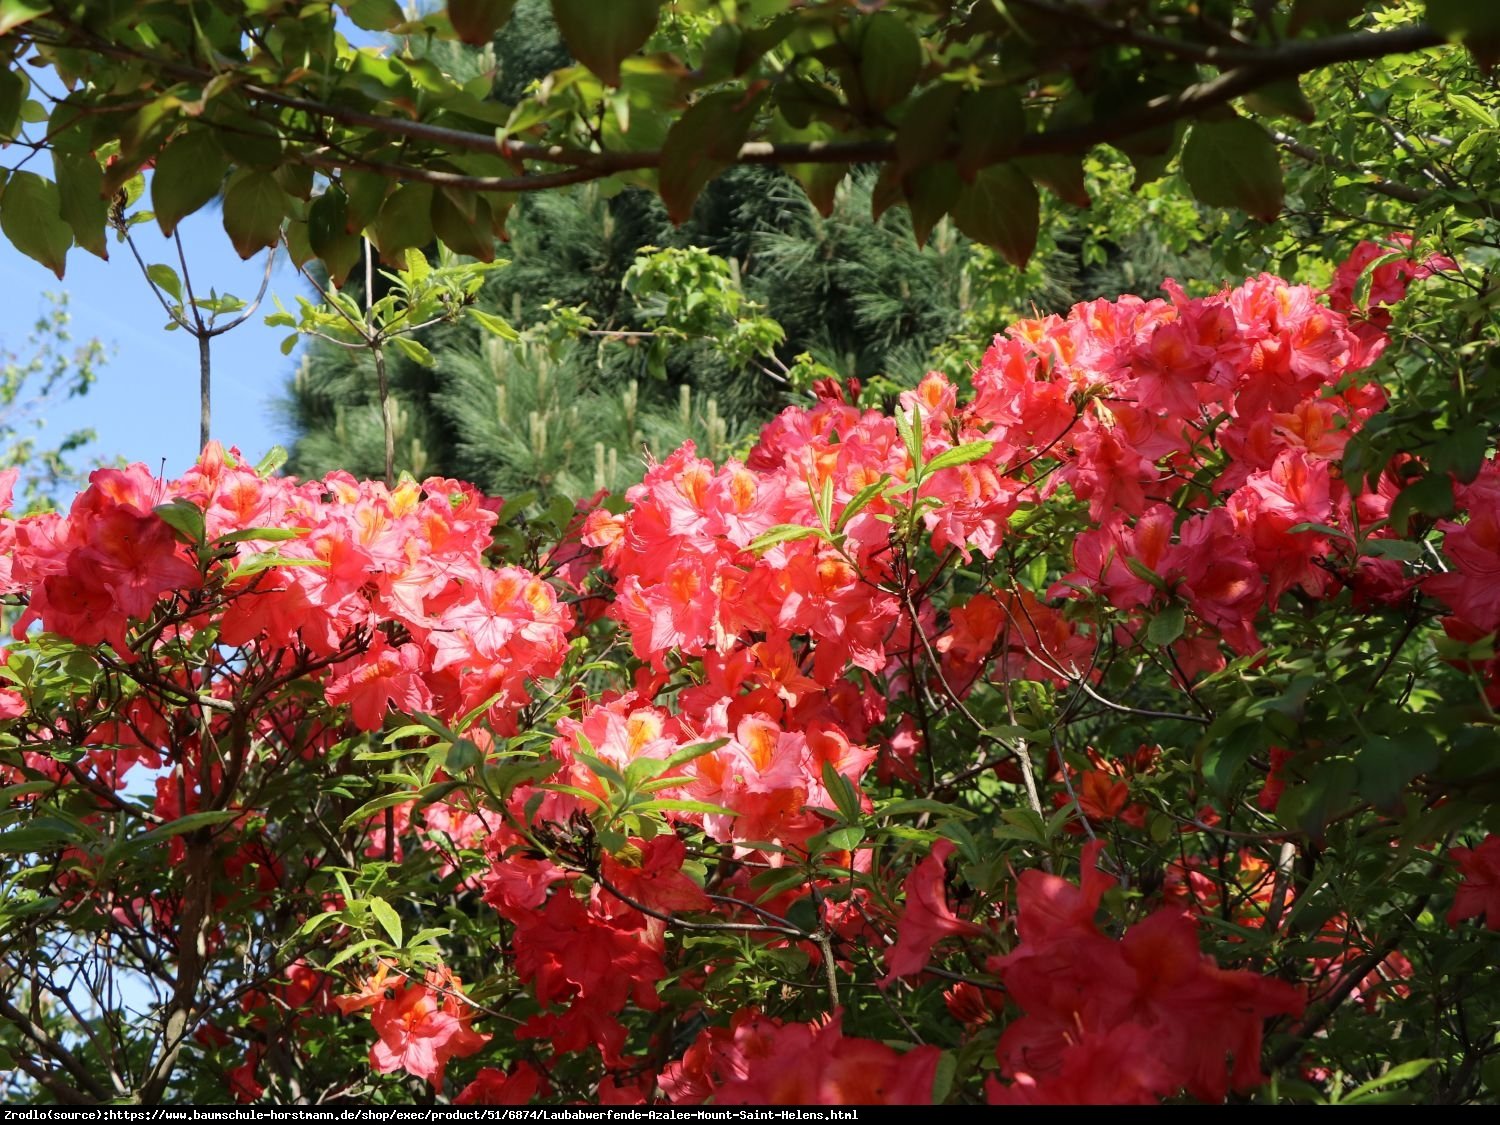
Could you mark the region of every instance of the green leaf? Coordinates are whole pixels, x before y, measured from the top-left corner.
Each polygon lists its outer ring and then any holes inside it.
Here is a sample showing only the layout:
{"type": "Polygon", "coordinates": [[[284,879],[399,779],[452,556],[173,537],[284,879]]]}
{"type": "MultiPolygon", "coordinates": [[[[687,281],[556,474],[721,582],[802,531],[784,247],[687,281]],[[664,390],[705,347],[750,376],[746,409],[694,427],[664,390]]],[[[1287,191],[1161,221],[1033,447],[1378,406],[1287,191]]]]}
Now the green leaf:
{"type": "Polygon", "coordinates": [[[551,0],[554,19],[571,54],[609,85],[620,85],[620,61],[641,48],[655,29],[661,0],[610,0],[603,4],[596,0],[551,0]]]}
{"type": "Polygon", "coordinates": [[[894,800],[877,806],[876,815],[883,817],[891,817],[927,813],[936,813],[945,816],[954,816],[966,818],[976,815],[971,811],[956,805],[924,798],[911,798],[894,800]]]}
{"type": "Polygon", "coordinates": [[[866,486],[853,496],[840,514],[834,529],[837,532],[842,532],[849,522],[872,501],[883,492],[890,479],[890,474],[882,474],[880,479],[866,486]]]}
{"type": "Polygon", "coordinates": [[[6,68],[0,68],[0,141],[11,140],[18,134],[22,118],[22,108],[26,98],[28,83],[23,73],[6,68]]]}
{"type": "Polygon", "coordinates": [[[1421,544],[1405,540],[1388,539],[1378,540],[1371,539],[1364,542],[1361,547],[1361,554],[1366,556],[1392,558],[1407,562],[1414,562],[1423,557],[1424,552],[1421,544]]]}
{"type": "Polygon", "coordinates": [[[939,470],[958,466],[978,460],[988,455],[993,448],[993,441],[982,440],[953,447],[937,455],[925,464],[923,470],[924,477],[939,470]]]}
{"type": "Polygon", "coordinates": [[[465,737],[456,740],[450,745],[444,758],[444,769],[451,773],[467,772],[486,760],[483,751],[473,742],[465,737]]]}
{"type": "Polygon", "coordinates": [[[466,311],[467,315],[487,331],[503,339],[514,341],[519,339],[519,334],[506,320],[499,316],[471,306],[466,311]]]}
{"type": "Polygon", "coordinates": [[[737,815],[734,810],[707,802],[687,799],[665,798],[667,799],[654,799],[636,807],[642,811],[674,811],[700,813],[710,815],[737,815]]]}
{"type": "Polygon", "coordinates": [[[129,841],[130,846],[135,847],[150,844],[236,819],[244,813],[240,810],[207,810],[189,814],[165,823],[129,841]]]}
{"type": "Polygon", "coordinates": [[[430,184],[407,183],[402,185],[386,199],[370,232],[372,239],[384,260],[389,263],[399,264],[403,263],[402,252],[409,248],[420,248],[431,242],[434,236],[431,220],[431,209],[433,188],[430,184]]]}
{"type": "Polygon", "coordinates": [[[1058,197],[1077,207],[1086,208],[1092,205],[1085,178],[1082,158],[1076,154],[1064,154],[1060,153],[1021,158],[1017,162],[1023,171],[1058,197]]]}
{"type": "Polygon", "coordinates": [[[255,467],[256,474],[263,479],[268,478],[288,461],[288,451],[282,446],[278,444],[272,446],[261,460],[255,467]]]}
{"type": "Polygon", "coordinates": [[[1439,1060],[1431,1058],[1422,1058],[1408,1061],[1391,1067],[1383,1074],[1359,1086],[1340,1099],[1339,1105],[1358,1104],[1368,1099],[1370,1095],[1386,1087],[1418,1078],[1439,1060]]]}
{"type": "Polygon", "coordinates": [[[164,291],[180,304],[183,300],[183,291],[181,282],[175,270],[167,264],[152,264],[146,268],[147,278],[160,289],[164,291]]]}
{"type": "Polygon", "coordinates": [[[231,569],[226,577],[226,582],[231,582],[251,576],[272,568],[288,566],[328,566],[327,561],[315,558],[290,558],[282,556],[273,550],[255,554],[241,560],[231,569]]]}
{"type": "Polygon", "coordinates": [[[336,286],[340,286],[360,259],[363,247],[362,237],[348,229],[350,218],[348,196],[336,187],[331,187],[312,201],[308,214],[308,238],[311,249],[324,264],[331,282],[336,286]]]}
{"type": "Polygon", "coordinates": [[[370,938],[357,942],[345,947],[326,963],[324,970],[331,971],[339,965],[358,956],[368,950],[380,944],[380,939],[370,938]]]}
{"type": "Polygon", "coordinates": [[[950,82],[941,82],[923,91],[908,103],[896,131],[895,142],[898,171],[905,173],[943,158],[949,144],[961,93],[960,87],[950,82]]]}
{"type": "Polygon", "coordinates": [[[1454,511],[1454,499],[1452,481],[1446,474],[1432,473],[1404,488],[1391,508],[1390,525],[1398,535],[1406,535],[1412,515],[1419,513],[1432,517],[1446,517],[1454,511]]]}
{"type": "Polygon", "coordinates": [[[827,848],[834,851],[846,852],[853,851],[865,837],[865,829],[856,825],[833,829],[822,835],[827,848]]]}
{"type": "Polygon", "coordinates": [[[342,921],[340,912],[332,911],[325,911],[310,915],[297,930],[295,936],[300,937],[308,936],[329,923],[342,921]]]}
{"type": "Polygon", "coordinates": [[[1442,758],[1438,745],[1425,730],[1418,728],[1389,737],[1382,735],[1368,736],[1354,758],[1358,771],[1357,791],[1378,807],[1389,808],[1396,804],[1407,784],[1413,779],[1436,768],[1442,758]]]}
{"type": "Polygon", "coordinates": [[[1008,163],[985,168],[977,174],[973,183],[964,187],[952,211],[953,218],[960,230],[971,238],[994,248],[1010,263],[1019,268],[1025,266],[1035,248],[1038,233],[1040,200],[1034,184],[1016,165],[1008,163]]]}
{"type": "Polygon", "coordinates": [[[962,182],[953,162],[943,161],[924,166],[913,171],[903,178],[903,188],[911,215],[914,234],[919,247],[924,247],[933,228],[952,207],[962,187],[962,182]]]}
{"type": "Polygon", "coordinates": [[[285,216],[286,195],[270,171],[246,170],[232,180],[223,202],[223,225],[240,257],[248,259],[263,249],[275,245],[280,237],[282,220],[285,216]]]}
{"type": "Polygon", "coordinates": [[[474,214],[468,216],[453,197],[454,190],[445,188],[433,193],[431,219],[434,232],[443,243],[456,252],[487,262],[493,261],[496,255],[489,203],[483,197],[469,193],[474,214]]]}
{"type": "Polygon", "coordinates": [[[1160,590],[1166,590],[1165,580],[1139,560],[1133,557],[1128,557],[1124,560],[1127,568],[1132,575],[1160,590]]]}
{"type": "Polygon", "coordinates": [[[1182,636],[1185,626],[1185,609],[1181,603],[1175,602],[1170,604],[1154,616],[1147,627],[1146,634],[1148,642],[1155,646],[1164,647],[1173,643],[1182,636]]]}
{"type": "Polygon", "coordinates": [[[1302,91],[1298,80],[1294,77],[1265,85],[1245,95],[1245,104],[1257,114],[1270,117],[1289,117],[1306,122],[1315,121],[1316,111],[1302,91]]]}
{"type": "Polygon", "coordinates": [[[1263,221],[1274,221],[1280,213],[1283,197],[1282,169],[1275,145],[1262,127],[1246,119],[1238,117],[1226,120],[1200,120],[1193,125],[1181,156],[1182,171],[1195,197],[1210,206],[1238,208],[1263,221]]]}
{"type": "Polygon", "coordinates": [[[71,227],[61,218],[61,200],[56,184],[31,172],[21,171],[11,175],[0,193],[0,229],[18,250],[51,269],[60,280],[64,276],[66,253],[74,242],[71,227]]]}
{"type": "Polygon", "coordinates": [[[43,851],[77,842],[83,834],[74,826],[58,818],[46,817],[32,823],[0,833],[0,853],[10,853],[14,854],[43,851]]]}
{"type": "Polygon", "coordinates": [[[166,523],[181,534],[186,542],[195,545],[203,543],[205,536],[204,512],[190,501],[179,498],[168,503],[156,506],[153,510],[166,523]]]}
{"type": "Polygon", "coordinates": [[[867,106],[878,112],[891,108],[904,99],[914,86],[923,62],[922,43],[903,19],[892,12],[877,12],[865,21],[860,42],[859,75],[867,106]]]}
{"type": "Polygon", "coordinates": [[[958,1055],[952,1051],[944,1051],[940,1054],[934,1074],[931,1104],[940,1105],[946,1102],[953,1089],[958,1066],[958,1055]]]}
{"type": "Polygon", "coordinates": [[[1437,472],[1451,472],[1460,483],[1471,483],[1483,467],[1492,437],[1489,426],[1470,424],[1435,435],[1436,440],[1429,459],[1430,470],[1437,472]]]}
{"type": "Polygon", "coordinates": [[[1013,87],[986,87],[967,93],[958,109],[957,118],[959,145],[956,161],[957,168],[966,180],[971,180],[980,169],[1008,158],[1016,149],[1025,131],[1025,118],[1018,93],[1013,87]]]}
{"type": "Polygon", "coordinates": [[[233,531],[219,537],[214,542],[218,544],[232,544],[250,541],[259,541],[278,542],[303,537],[309,534],[309,529],[301,528],[252,527],[233,531]]]}
{"type": "Polygon", "coordinates": [[[398,947],[402,945],[403,928],[401,920],[395,909],[382,897],[376,896],[367,900],[371,912],[390,938],[392,944],[398,947]]]}
{"type": "Polygon", "coordinates": [[[104,197],[104,173],[96,158],[85,152],[73,153],[54,148],[53,161],[60,201],[60,215],[71,229],[77,245],[100,258],[108,260],[108,252],[106,235],[110,203],[104,197]]]}
{"type": "Polygon", "coordinates": [[[423,367],[431,369],[435,366],[435,360],[431,352],[423,345],[409,336],[397,336],[392,338],[391,343],[409,359],[423,367]]]}
{"type": "Polygon", "coordinates": [[[1299,534],[1311,531],[1352,542],[1352,537],[1338,528],[1331,525],[1313,522],[1303,522],[1288,528],[1288,534],[1299,534]]]}
{"type": "Polygon", "coordinates": [[[735,90],[722,90],[705,95],[687,109],[670,129],[663,144],[658,179],[660,195],[673,222],[679,224],[687,220],[702,189],[717,175],[735,161],[761,99],[735,90]]]}
{"type": "MultiPolygon", "coordinates": [[[[948,820],[939,826],[939,835],[950,840],[956,845],[963,860],[969,863],[977,863],[980,859],[979,847],[972,833],[961,823],[955,820],[948,820]]],[[[1031,821],[1039,823],[1038,818],[1029,810],[1010,810],[1024,813],[1031,821]]],[[[1041,840],[1039,833],[1035,838],[1041,840]]]]}
{"type": "Polygon", "coordinates": [[[781,524],[769,529],[750,543],[748,549],[754,552],[760,553],[782,543],[798,540],[821,534],[820,529],[803,525],[781,524]]]}
{"type": "Polygon", "coordinates": [[[922,441],[914,421],[919,416],[914,406],[911,411],[899,408],[895,412],[894,422],[912,463],[914,473],[919,475],[922,467],[922,441]]]}
{"type": "Polygon", "coordinates": [[[0,35],[7,34],[16,28],[46,13],[51,10],[51,4],[42,0],[0,0],[0,35]]]}
{"type": "Polygon", "coordinates": [[[862,812],[857,792],[853,784],[835,769],[831,762],[824,761],[821,766],[821,778],[839,813],[849,822],[854,822],[860,819],[862,812]]]}
{"type": "Polygon", "coordinates": [[[355,827],[362,827],[376,813],[392,807],[412,801],[415,795],[410,792],[394,792],[382,794],[363,803],[343,821],[341,828],[346,830],[355,827]]]}
{"type": "Polygon", "coordinates": [[[1471,96],[1460,94],[1448,94],[1447,98],[1448,102],[1489,130],[1500,127],[1500,120],[1494,113],[1471,96]]]}
{"type": "Polygon", "coordinates": [[[182,218],[198,211],[216,197],[223,187],[228,161],[209,131],[200,128],[180,135],[164,148],[157,158],[151,177],[151,196],[153,213],[164,235],[170,236],[182,218]]]}
{"type": "Polygon", "coordinates": [[[709,753],[713,752],[728,744],[730,740],[726,737],[692,744],[679,750],[666,759],[664,763],[665,770],[675,769],[709,753]]]}
{"type": "Polygon", "coordinates": [[[560,768],[561,763],[554,759],[542,759],[484,765],[480,772],[482,782],[489,792],[498,794],[507,801],[515,789],[524,784],[534,784],[545,780],[560,768]]]}
{"type": "Polygon", "coordinates": [[[349,18],[357,27],[369,31],[386,31],[401,24],[405,18],[396,0],[354,0],[346,6],[349,18]]]}
{"type": "Polygon", "coordinates": [[[470,45],[483,46],[490,44],[496,32],[509,20],[516,0],[449,0],[447,7],[450,20],[461,41],[470,45]]]}

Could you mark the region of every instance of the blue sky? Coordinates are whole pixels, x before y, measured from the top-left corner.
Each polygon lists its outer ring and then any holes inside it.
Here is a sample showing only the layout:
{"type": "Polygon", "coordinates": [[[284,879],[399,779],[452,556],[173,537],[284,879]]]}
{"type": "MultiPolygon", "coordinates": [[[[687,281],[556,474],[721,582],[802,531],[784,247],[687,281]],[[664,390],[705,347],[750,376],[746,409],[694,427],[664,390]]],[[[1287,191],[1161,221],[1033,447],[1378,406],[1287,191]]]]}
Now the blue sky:
{"type": "MultiPolygon", "coordinates": [[[[21,254],[0,236],[0,351],[21,351],[37,315],[45,309],[47,292],[67,292],[74,343],[97,337],[112,357],[87,396],[62,403],[48,416],[48,432],[60,435],[91,426],[99,438],[79,455],[78,465],[121,457],[159,469],[164,459],[168,476],[182,472],[198,455],[198,356],[195,339],[181,331],[165,331],[168,320],[127,247],[111,234],[108,263],[76,247],[68,255],[65,277],[60,281],[47,268],[21,254]]],[[[284,259],[278,262],[262,308],[240,327],[213,340],[213,437],[257,462],[272,446],[293,440],[277,419],[274,404],[296,367],[297,355],[283,356],[279,348],[288,331],[263,324],[276,293],[290,309],[307,286],[284,259]]],[[[202,297],[210,287],[251,301],[260,285],[265,257],[242,261],[230,245],[216,204],[188,218],[179,226],[195,293],[202,297]]],[[[136,225],[132,235],[146,264],[165,263],[177,268],[176,249],[153,222],[136,225]]],[[[382,38],[341,20],[340,29],[356,47],[379,47],[382,38]]]]}
{"type": "MultiPolygon", "coordinates": [[[[168,317],[157,302],[128,249],[111,235],[108,263],[76,248],[70,251],[63,281],[0,239],[0,347],[19,352],[49,290],[68,292],[75,343],[95,336],[112,354],[95,387],[84,397],[66,402],[49,414],[47,431],[61,434],[82,426],[93,426],[99,439],[86,453],[87,459],[121,457],[159,468],[164,458],[169,476],[182,471],[197,455],[197,343],[183,331],[165,332],[168,317]]],[[[275,292],[288,304],[305,285],[288,264],[279,262],[262,310],[240,327],[213,340],[213,436],[257,461],[272,445],[290,440],[275,419],[273,405],[297,362],[279,351],[286,330],[266,328],[263,319],[275,292]]],[[[183,222],[181,229],[195,291],[202,296],[210,287],[250,300],[259,286],[264,258],[240,261],[222,228],[217,208],[210,208],[183,222]]],[[[137,225],[132,236],[147,263],[167,262],[176,267],[175,249],[153,223],[137,225]]]]}

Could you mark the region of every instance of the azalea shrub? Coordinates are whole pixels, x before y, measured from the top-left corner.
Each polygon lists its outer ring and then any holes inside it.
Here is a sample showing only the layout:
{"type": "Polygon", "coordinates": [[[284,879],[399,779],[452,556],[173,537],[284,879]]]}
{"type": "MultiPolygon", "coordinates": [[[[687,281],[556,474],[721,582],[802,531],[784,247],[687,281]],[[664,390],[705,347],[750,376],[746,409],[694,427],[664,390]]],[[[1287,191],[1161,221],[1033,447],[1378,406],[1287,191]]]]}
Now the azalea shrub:
{"type": "Polygon", "coordinates": [[[99,470],[67,511],[0,522],[0,580],[15,628],[0,669],[0,1035],[10,1095],[73,1101],[791,1104],[1465,1100],[1500,1095],[1500,996],[1489,968],[1500,951],[1500,739],[1500,468],[1484,449],[1449,468],[1404,453],[1358,477],[1342,470],[1348,446],[1389,404],[1378,370],[1394,306],[1463,272],[1404,241],[1359,247],[1325,291],[1263,275],[1207,296],[1124,297],[1009,326],[962,386],[934,373],[882,412],[833,382],[766,425],[743,459],[716,465],[683,446],[622,495],[528,507],[447,479],[295,481],[214,445],[176,480],[137,467],[99,470]]]}

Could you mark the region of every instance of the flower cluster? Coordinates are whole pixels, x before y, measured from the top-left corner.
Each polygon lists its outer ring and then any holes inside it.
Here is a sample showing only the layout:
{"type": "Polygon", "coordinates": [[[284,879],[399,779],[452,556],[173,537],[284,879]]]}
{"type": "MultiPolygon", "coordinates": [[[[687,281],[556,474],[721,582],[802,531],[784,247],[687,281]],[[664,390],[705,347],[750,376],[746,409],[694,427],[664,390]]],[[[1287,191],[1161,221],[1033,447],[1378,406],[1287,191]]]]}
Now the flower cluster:
{"type": "MultiPolygon", "coordinates": [[[[441,1094],[450,1068],[463,1074],[457,1102],[515,1104],[538,1098],[725,1104],[928,1102],[959,1083],[993,1103],[1218,1101],[1261,1085],[1264,1028],[1295,1034],[1306,1004],[1400,1000],[1413,965],[1350,913],[1316,906],[1317,887],[1258,845],[1316,838],[1331,816],[1286,831],[1274,817],[1311,805],[1299,768],[1325,746],[1296,730],[1312,686],[1240,702],[1287,720],[1223,754],[1252,766],[1250,783],[1202,764],[1221,747],[1212,675],[1234,660],[1270,680],[1287,605],[1385,612],[1446,614],[1448,668],[1475,675],[1499,702],[1500,477],[1492,461],[1461,483],[1430,574],[1391,519],[1408,464],[1362,492],[1339,472],[1346,446],[1386,401],[1368,373],[1405,286],[1453,264],[1392,258],[1358,281],[1381,254],[1362,247],[1325,294],[1266,275],[1208,296],[1123,297],[1016,324],[995,338],[966,387],[933,372],[887,412],[851,405],[834,384],[770,422],[744,458],[716,466],[687,445],[648,467],[618,510],[595,502],[553,544],[498,558],[499,502],[455,480],[362,482],[340,472],[307,483],[266,475],[214,445],[182,478],[160,481],[141,466],[98,470],[67,512],[0,520],[0,590],[19,611],[0,698],[14,811],[66,790],[89,834],[58,846],[49,895],[132,933],[230,991],[253,956],[274,964],[233,1003],[199,1005],[196,1044],[233,1058],[231,1092],[253,1100],[275,1083],[275,1038],[357,1033],[370,1073],[414,1076],[441,1094]],[[1302,910],[1317,915],[1312,949],[1226,968],[1242,944],[1279,941],[1302,910]],[[133,848],[165,871],[158,886],[130,885],[117,871],[133,848]],[[1143,678],[1157,694],[1140,706],[1111,697],[1143,678]],[[1082,844],[1080,885],[1050,872],[1082,844]],[[260,925],[289,927],[273,953],[256,944],[260,925]],[[924,1041],[905,1014],[953,1023],[924,1041]],[[1208,918],[1235,935],[1217,948],[1203,943],[1208,918]],[[362,962],[376,966],[337,995],[333,982],[362,962]],[[956,1076],[938,1042],[955,1045],[968,1070],[956,1076]]],[[[1382,789],[1379,752],[1334,747],[1344,788],[1314,793],[1324,814],[1358,792],[1390,810],[1420,765],[1382,789]]],[[[1496,919],[1494,839],[1449,853],[1465,878],[1448,920],[1496,919]]]]}

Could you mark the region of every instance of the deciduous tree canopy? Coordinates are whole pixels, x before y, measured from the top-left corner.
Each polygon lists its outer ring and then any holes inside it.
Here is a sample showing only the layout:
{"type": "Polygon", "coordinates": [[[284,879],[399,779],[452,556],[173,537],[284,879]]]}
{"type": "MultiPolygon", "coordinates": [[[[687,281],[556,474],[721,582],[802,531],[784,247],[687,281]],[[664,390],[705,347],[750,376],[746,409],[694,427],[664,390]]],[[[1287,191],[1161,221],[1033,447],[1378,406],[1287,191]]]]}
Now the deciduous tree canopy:
{"type": "Polygon", "coordinates": [[[466,0],[412,19],[392,0],[327,3],[80,3],[8,0],[0,8],[0,131],[25,149],[51,151],[55,168],[14,166],[0,201],[0,226],[18,247],[60,272],[73,244],[102,255],[114,196],[152,165],[151,208],[164,231],[222,195],[225,227],[243,256],[275,243],[287,218],[298,258],[319,257],[335,279],[350,272],[365,231],[387,256],[433,241],[487,259],[515,194],[596,180],[657,190],[674,220],[685,220],[705,183],[734,163],[777,164],[793,172],[824,211],[851,164],[881,165],[875,208],[906,202],[919,240],[946,213],[969,235],[1023,264],[1037,243],[1038,185],[1084,203],[1080,159],[1101,143],[1128,153],[1143,178],[1155,177],[1177,151],[1198,199],[1272,219],[1284,200],[1280,160],[1264,119],[1308,111],[1296,81],[1329,65],[1443,47],[1453,37],[1486,59],[1500,38],[1493,7],[1479,0],[1430,0],[1420,13],[1349,31],[1349,19],[1376,5],[1329,0],[1250,4],[1226,0],[1155,0],[1143,5],[1043,0],[973,3],[951,0],[694,2],[553,0],[552,10],[573,59],[530,88],[498,97],[492,79],[454,76],[417,44],[452,37],[480,45],[506,33],[513,2],[466,0]],[[404,37],[406,48],[392,51],[350,45],[352,27],[404,37]]]}

